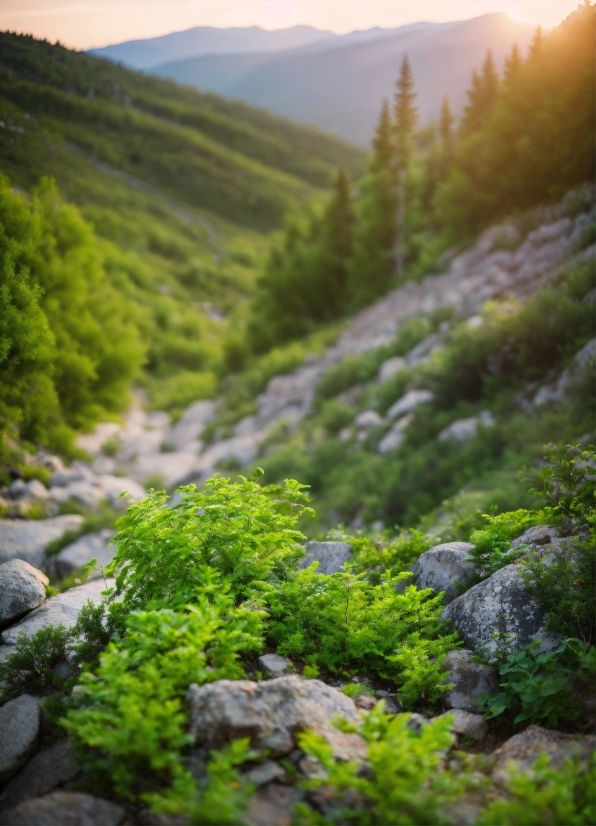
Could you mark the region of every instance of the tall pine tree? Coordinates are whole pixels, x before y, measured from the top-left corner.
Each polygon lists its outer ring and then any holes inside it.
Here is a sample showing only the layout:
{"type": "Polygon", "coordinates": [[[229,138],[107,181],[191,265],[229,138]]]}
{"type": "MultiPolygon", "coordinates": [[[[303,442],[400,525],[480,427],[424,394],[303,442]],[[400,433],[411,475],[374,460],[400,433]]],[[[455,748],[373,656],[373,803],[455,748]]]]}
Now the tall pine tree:
{"type": "Polygon", "coordinates": [[[406,199],[407,177],[412,155],[414,131],[418,120],[418,111],[415,105],[416,94],[414,87],[413,73],[407,55],[402,62],[396,89],[394,109],[395,115],[395,139],[397,187],[396,232],[395,261],[395,272],[398,279],[403,277],[405,270],[406,229],[406,199]]]}
{"type": "Polygon", "coordinates": [[[467,93],[468,102],[465,107],[460,129],[462,136],[471,134],[483,128],[490,117],[499,94],[500,80],[493,60],[491,51],[489,50],[483,65],[482,71],[480,75],[474,70],[472,77],[471,85],[467,93]]]}

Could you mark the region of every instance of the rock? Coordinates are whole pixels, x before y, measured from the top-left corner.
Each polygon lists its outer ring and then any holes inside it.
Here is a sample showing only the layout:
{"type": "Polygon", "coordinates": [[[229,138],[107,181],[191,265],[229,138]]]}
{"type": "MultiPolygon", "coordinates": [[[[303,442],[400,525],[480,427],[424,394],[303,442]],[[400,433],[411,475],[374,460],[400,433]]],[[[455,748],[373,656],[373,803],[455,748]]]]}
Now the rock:
{"type": "Polygon", "coordinates": [[[105,422],[97,425],[93,433],[89,434],[79,435],[76,440],[76,446],[93,456],[101,452],[101,448],[105,443],[119,435],[122,426],[113,422],[105,422]]]}
{"type": "Polygon", "coordinates": [[[462,636],[468,649],[480,652],[490,662],[497,660],[499,643],[509,649],[513,641],[517,649],[529,644],[536,639],[540,640],[539,651],[551,650],[561,643],[561,638],[546,629],[544,614],[531,597],[523,583],[518,565],[513,564],[505,567],[452,601],[443,611],[442,618],[451,620],[455,628],[462,636]]]}
{"type": "Polygon", "coordinates": [[[354,425],[359,428],[367,429],[373,427],[381,425],[384,423],[384,418],[380,416],[378,412],[373,410],[365,410],[357,415],[354,420],[354,425]]]}
{"type": "Polygon", "coordinates": [[[109,474],[102,474],[97,477],[97,486],[101,489],[104,494],[104,498],[113,506],[127,508],[129,503],[128,499],[135,501],[142,499],[146,496],[146,491],[139,483],[132,479],[125,477],[119,477],[109,474]],[[127,492],[127,498],[122,500],[118,499],[123,492],[127,492]]]}
{"type": "Polygon", "coordinates": [[[546,729],[536,725],[530,725],[527,729],[509,739],[490,756],[493,763],[492,779],[497,784],[503,784],[508,780],[511,764],[528,774],[542,752],[546,753],[553,768],[560,769],[566,760],[576,757],[586,766],[596,748],[596,736],[592,734],[584,736],[572,735],[546,729]]]}
{"type": "Polygon", "coordinates": [[[405,439],[405,431],[407,427],[413,419],[413,415],[404,415],[398,420],[379,442],[377,447],[377,451],[381,456],[401,446],[405,439]]]}
{"type": "Polygon", "coordinates": [[[496,424],[490,411],[483,411],[476,416],[457,420],[453,422],[441,431],[438,436],[439,441],[454,441],[462,444],[468,442],[476,435],[479,425],[487,427],[496,424]]]}
{"type": "MultiPolygon", "coordinates": [[[[174,488],[181,484],[191,471],[195,470],[201,464],[197,454],[189,451],[173,451],[175,452],[141,454],[135,462],[133,473],[133,477],[144,483],[152,477],[162,479],[158,486],[163,485],[167,488],[174,488]]],[[[150,485],[155,487],[155,482],[150,485]]]]}
{"type": "Polygon", "coordinates": [[[524,545],[537,545],[542,546],[556,541],[560,537],[560,533],[555,527],[547,525],[536,525],[526,530],[522,535],[511,542],[511,546],[515,548],[524,545]]]}
{"type": "Polygon", "coordinates": [[[75,764],[73,746],[64,738],[49,748],[41,750],[27,762],[18,774],[14,775],[8,782],[0,796],[0,809],[14,807],[26,800],[47,794],[73,778],[80,771],[79,767],[75,764]]]}
{"type": "Polygon", "coordinates": [[[373,696],[363,693],[358,695],[354,698],[354,702],[357,707],[365,711],[370,711],[378,702],[373,696]]]}
{"type": "Polygon", "coordinates": [[[236,461],[242,467],[250,464],[258,457],[260,444],[264,440],[266,433],[261,431],[241,436],[234,437],[217,442],[206,450],[201,457],[204,461],[212,465],[218,464],[222,462],[236,461]]]}
{"type": "Polygon", "coordinates": [[[390,380],[401,371],[407,367],[406,359],[397,356],[388,359],[381,364],[378,374],[378,379],[379,383],[384,383],[390,380]]]}
{"type": "Polygon", "coordinates": [[[286,771],[277,763],[269,759],[246,771],[244,776],[249,782],[254,784],[259,787],[267,784],[275,780],[284,780],[286,777],[286,771]]]}
{"type": "Polygon", "coordinates": [[[440,348],[443,342],[442,335],[435,333],[430,335],[409,351],[405,356],[406,363],[410,367],[417,365],[423,361],[434,351],[440,348]]]}
{"type": "Polygon", "coordinates": [[[300,568],[303,569],[310,566],[315,561],[319,563],[317,573],[328,575],[337,573],[343,569],[344,563],[350,560],[352,554],[350,545],[344,542],[324,541],[326,542],[310,541],[305,544],[306,557],[300,563],[300,568]]]}
{"type": "Polygon", "coordinates": [[[452,729],[455,734],[461,737],[467,736],[474,740],[478,741],[484,739],[488,733],[489,727],[483,715],[459,709],[452,710],[431,719],[436,720],[452,717],[453,721],[452,729]]]}
{"type": "Polygon", "coordinates": [[[293,817],[295,804],[303,799],[303,793],[296,789],[276,783],[272,783],[263,788],[258,790],[249,802],[246,817],[249,826],[288,826],[295,822],[293,817]]]}
{"type": "Polygon", "coordinates": [[[65,532],[78,530],[83,520],[81,515],[65,515],[42,520],[8,520],[0,519],[0,563],[16,558],[23,560],[35,567],[41,567],[45,557],[44,551],[47,545],[63,536],[65,532]]]}
{"type": "Polygon", "coordinates": [[[49,584],[48,577],[25,561],[18,559],[14,559],[0,565],[0,629],[5,628],[41,604],[46,598],[45,586],[49,584]]]}
{"type": "Polygon", "coordinates": [[[434,399],[434,395],[431,391],[422,389],[415,389],[407,392],[388,409],[387,413],[387,417],[393,419],[406,414],[412,413],[419,405],[431,403],[434,399]]]}
{"type": "Polygon", "coordinates": [[[116,551],[116,546],[108,546],[109,541],[113,535],[113,531],[108,529],[95,534],[86,534],[61,550],[53,559],[53,567],[56,574],[60,579],[66,577],[79,570],[92,558],[97,558],[98,568],[103,568],[112,561],[116,551]]]}
{"type": "Polygon", "coordinates": [[[266,749],[274,756],[289,753],[296,745],[296,734],[303,730],[310,729],[321,735],[331,746],[336,759],[349,760],[363,760],[366,749],[364,741],[359,735],[342,732],[331,724],[331,718],[340,717],[355,725],[360,723],[359,714],[353,701],[339,691],[317,680],[304,680],[296,676],[285,676],[274,680],[257,683],[246,680],[235,681],[223,680],[201,686],[192,685],[186,698],[191,717],[190,730],[197,743],[210,748],[218,748],[235,739],[249,737],[253,748],[266,749]]]}
{"type": "Polygon", "coordinates": [[[476,701],[481,695],[487,695],[495,693],[499,690],[499,676],[493,667],[485,664],[472,662],[473,652],[468,650],[460,650],[447,653],[441,669],[448,672],[444,682],[453,684],[453,688],[442,696],[443,703],[449,708],[470,711],[476,711],[478,707],[476,701]]]}
{"type": "Polygon", "coordinates": [[[272,674],[274,678],[280,677],[287,674],[295,672],[292,661],[282,656],[275,654],[266,654],[259,657],[258,660],[259,664],[264,672],[272,674]]]}
{"type": "Polygon", "coordinates": [[[70,826],[120,826],[126,815],[124,808],[110,801],[94,797],[85,793],[63,792],[55,792],[44,797],[29,800],[12,809],[0,813],[0,826],[70,826]]]}
{"type": "Polygon", "coordinates": [[[41,720],[40,704],[38,699],[28,695],[24,695],[8,702],[0,708],[0,780],[6,780],[14,774],[37,749],[41,720]]]}
{"type": "MultiPolygon", "coordinates": [[[[39,630],[49,625],[63,625],[68,629],[74,626],[81,610],[87,601],[91,600],[94,604],[99,604],[103,598],[101,592],[107,588],[102,578],[71,589],[48,599],[40,606],[32,611],[21,621],[1,633],[3,644],[14,645],[18,642],[18,634],[23,633],[30,638],[39,630]]],[[[108,587],[113,587],[115,580],[107,580],[108,587]]]]}
{"type": "Polygon", "coordinates": [[[206,425],[214,420],[217,410],[217,402],[205,400],[193,403],[186,409],[177,423],[171,427],[166,440],[178,450],[183,451],[197,452],[203,447],[200,438],[206,425]]]}
{"type": "Polygon", "coordinates": [[[453,601],[461,591],[470,581],[477,571],[473,562],[467,561],[474,547],[471,543],[459,542],[452,542],[438,545],[421,554],[412,567],[415,583],[419,589],[432,588],[437,592],[444,591],[444,600],[447,604],[453,601]]]}

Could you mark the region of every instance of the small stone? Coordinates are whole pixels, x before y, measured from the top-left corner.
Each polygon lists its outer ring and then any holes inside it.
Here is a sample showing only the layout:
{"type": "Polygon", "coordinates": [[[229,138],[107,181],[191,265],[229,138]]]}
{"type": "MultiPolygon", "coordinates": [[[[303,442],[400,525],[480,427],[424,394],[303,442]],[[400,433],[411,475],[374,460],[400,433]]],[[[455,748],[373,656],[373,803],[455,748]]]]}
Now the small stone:
{"type": "Polygon", "coordinates": [[[300,563],[300,568],[304,569],[309,566],[315,561],[319,563],[316,573],[327,575],[337,573],[343,569],[344,563],[350,560],[352,555],[351,547],[348,543],[342,542],[324,542],[310,541],[305,544],[306,557],[300,563]]]}
{"type": "Polygon", "coordinates": [[[474,547],[472,544],[463,542],[451,542],[437,545],[422,554],[416,561],[412,567],[414,581],[419,589],[432,588],[437,592],[444,591],[444,600],[447,605],[457,597],[460,588],[465,588],[466,584],[472,579],[476,571],[474,563],[468,561],[470,554],[474,547]]]}
{"type": "Polygon", "coordinates": [[[311,755],[306,755],[298,762],[298,768],[301,773],[309,779],[325,779],[329,773],[320,762],[320,761],[311,755]]]}
{"type": "Polygon", "coordinates": [[[5,780],[12,776],[26,761],[35,751],[37,747],[41,720],[40,704],[38,699],[28,695],[24,695],[8,702],[0,708],[0,780],[5,780]]]}
{"type": "Polygon", "coordinates": [[[495,421],[490,411],[483,411],[476,416],[457,420],[453,422],[441,431],[438,435],[439,441],[454,441],[458,443],[463,444],[469,441],[476,436],[479,425],[489,427],[494,425],[495,421]]]}
{"type": "Polygon", "coordinates": [[[384,424],[384,420],[377,411],[371,410],[365,410],[357,415],[354,420],[354,425],[357,427],[366,429],[384,424]]]}
{"type": "Polygon", "coordinates": [[[413,417],[412,415],[404,415],[399,419],[383,437],[379,442],[377,449],[377,453],[383,455],[400,447],[405,440],[406,436],[405,432],[413,417]]]}
{"type": "Polygon", "coordinates": [[[0,826],[70,826],[119,826],[126,816],[124,808],[112,802],[81,793],[55,792],[47,796],[26,801],[15,808],[0,813],[0,826]]]}
{"type": "Polygon", "coordinates": [[[403,415],[411,413],[419,406],[423,404],[428,404],[434,400],[434,395],[430,390],[415,389],[407,392],[391,406],[387,412],[387,417],[393,419],[403,415]]]}
{"type": "Polygon", "coordinates": [[[244,775],[245,779],[252,783],[258,787],[263,786],[275,780],[284,781],[287,776],[285,771],[278,763],[268,760],[248,770],[244,775]]]}
{"type": "Polygon", "coordinates": [[[376,705],[377,701],[373,696],[364,693],[357,695],[354,699],[355,705],[359,708],[366,711],[370,711],[376,705]]]}
{"type": "Polygon", "coordinates": [[[0,809],[14,807],[26,800],[46,795],[60,785],[70,780],[78,773],[79,769],[75,764],[73,747],[68,740],[64,739],[54,745],[35,754],[24,766],[21,771],[10,779],[0,796],[0,809]]]}
{"type": "Polygon", "coordinates": [[[526,530],[522,535],[511,542],[513,548],[523,545],[537,545],[541,546],[553,543],[560,537],[560,533],[555,527],[547,525],[536,525],[526,530]]]}
{"type": "Polygon", "coordinates": [[[295,672],[292,661],[286,658],[276,654],[266,654],[259,657],[258,661],[263,671],[271,674],[275,678],[283,676],[289,673],[295,672]]]}
{"type": "Polygon", "coordinates": [[[276,783],[270,783],[256,792],[249,802],[246,817],[249,826],[290,826],[294,821],[293,817],[295,804],[303,799],[303,793],[294,788],[276,783]]]}
{"type": "Polygon", "coordinates": [[[378,379],[379,383],[385,383],[391,379],[408,366],[404,358],[397,356],[388,359],[381,364],[378,374],[378,379]]]}
{"type": "Polygon", "coordinates": [[[0,565],[0,629],[5,628],[41,604],[46,598],[45,586],[49,584],[48,577],[25,561],[18,559],[13,559],[0,565]]]}
{"type": "Polygon", "coordinates": [[[418,713],[411,713],[408,720],[407,724],[407,728],[416,733],[429,724],[429,719],[418,713]]]}
{"type": "Polygon", "coordinates": [[[474,740],[478,741],[484,739],[488,733],[489,727],[483,715],[473,713],[459,709],[447,712],[431,719],[436,720],[443,719],[449,716],[453,719],[452,727],[455,734],[462,737],[467,736],[474,740]]]}
{"type": "Polygon", "coordinates": [[[458,650],[447,653],[441,669],[448,672],[444,682],[453,684],[453,688],[443,695],[443,702],[449,708],[476,711],[478,698],[482,695],[488,695],[496,693],[499,689],[499,677],[494,667],[485,664],[472,662],[473,652],[468,650],[458,650]]]}

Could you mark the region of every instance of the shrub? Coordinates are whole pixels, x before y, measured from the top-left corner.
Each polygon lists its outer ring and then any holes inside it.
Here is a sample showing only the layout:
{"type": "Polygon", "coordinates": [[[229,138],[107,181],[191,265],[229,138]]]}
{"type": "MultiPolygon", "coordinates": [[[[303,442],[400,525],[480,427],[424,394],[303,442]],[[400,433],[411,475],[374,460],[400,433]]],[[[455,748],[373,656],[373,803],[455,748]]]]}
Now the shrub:
{"type": "Polygon", "coordinates": [[[168,507],[168,496],[164,491],[151,493],[144,499],[131,505],[117,524],[119,531],[112,541],[118,548],[109,570],[117,572],[116,587],[111,599],[120,593],[126,610],[168,608],[177,609],[194,600],[197,586],[209,584],[214,570],[225,576],[236,596],[252,595],[255,582],[284,578],[288,568],[304,552],[298,542],[305,537],[293,528],[300,515],[312,512],[305,505],[305,486],[288,479],[283,486],[262,486],[256,481],[240,477],[236,483],[226,478],[212,477],[201,492],[193,485],[181,487],[182,502],[174,508],[168,507]]]}
{"type": "Polygon", "coordinates": [[[64,685],[64,678],[55,670],[57,665],[66,663],[70,633],[63,625],[42,627],[33,637],[27,637],[22,631],[18,636],[14,651],[0,662],[0,696],[3,703],[24,693],[38,694],[43,695],[59,689],[64,685]]]}
{"type": "Polygon", "coordinates": [[[268,633],[276,643],[279,654],[303,659],[308,665],[321,666],[345,676],[367,673],[390,679],[398,685],[406,703],[412,704],[419,698],[434,702],[448,688],[443,685],[444,674],[438,674],[444,656],[458,644],[456,634],[447,634],[441,620],[442,596],[432,594],[431,589],[419,590],[409,585],[402,594],[396,592],[395,585],[410,574],[398,576],[379,585],[370,585],[363,576],[349,572],[325,576],[316,573],[316,565],[311,565],[265,596],[269,610],[268,633]]]}
{"type": "Polygon", "coordinates": [[[503,513],[496,516],[488,515],[484,517],[488,522],[488,527],[472,532],[469,541],[475,546],[470,552],[470,560],[475,563],[478,575],[482,578],[489,577],[498,570],[515,561],[524,553],[525,548],[521,546],[511,549],[511,540],[519,536],[530,527],[547,522],[552,522],[553,516],[552,508],[534,512],[520,509],[515,511],[503,513]]]}

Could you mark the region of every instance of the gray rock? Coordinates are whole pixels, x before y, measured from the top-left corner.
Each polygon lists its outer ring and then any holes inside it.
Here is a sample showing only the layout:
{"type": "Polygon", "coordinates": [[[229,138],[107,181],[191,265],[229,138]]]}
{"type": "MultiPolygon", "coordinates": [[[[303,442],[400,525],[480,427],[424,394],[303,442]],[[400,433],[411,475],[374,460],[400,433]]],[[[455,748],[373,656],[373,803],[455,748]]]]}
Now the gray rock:
{"type": "Polygon", "coordinates": [[[286,771],[277,763],[271,760],[267,760],[245,772],[244,776],[249,782],[254,784],[258,787],[263,786],[275,780],[284,780],[286,777],[286,771]]]}
{"type": "Polygon", "coordinates": [[[381,364],[378,374],[378,379],[379,383],[384,383],[390,380],[401,371],[407,367],[406,359],[396,356],[388,359],[381,364]]]}
{"type": "Polygon", "coordinates": [[[363,760],[366,750],[364,741],[359,735],[342,732],[331,724],[331,718],[340,717],[357,726],[361,720],[354,702],[339,691],[317,680],[304,680],[296,676],[287,676],[268,681],[260,682],[223,680],[202,686],[192,685],[188,691],[187,704],[190,714],[190,731],[198,745],[218,748],[234,739],[249,737],[253,747],[268,750],[273,755],[288,754],[296,745],[296,733],[309,728],[320,735],[330,744],[337,759],[348,760],[363,760]]]}
{"type": "Polygon", "coordinates": [[[0,519],[0,563],[16,558],[22,559],[35,567],[41,567],[45,557],[44,551],[47,545],[63,536],[65,532],[78,530],[83,520],[81,515],[62,515],[50,519],[38,520],[10,520],[0,519]]]}
{"type": "Polygon", "coordinates": [[[592,734],[585,736],[572,735],[546,729],[536,725],[531,725],[522,732],[513,736],[491,755],[493,765],[492,778],[494,783],[501,785],[507,781],[512,765],[525,773],[530,773],[533,766],[542,753],[546,753],[553,769],[560,769],[566,760],[576,757],[586,766],[596,748],[596,736],[592,734]]]}
{"type": "Polygon", "coordinates": [[[79,767],[75,764],[73,746],[65,739],[35,754],[24,766],[19,773],[13,776],[6,785],[0,797],[0,809],[11,808],[17,806],[25,800],[42,796],[47,794],[73,778],[79,771],[79,767]]]}
{"type": "Polygon", "coordinates": [[[454,709],[431,719],[436,720],[443,719],[449,716],[452,718],[452,729],[455,734],[459,736],[467,736],[474,740],[482,740],[488,733],[489,727],[483,715],[459,709],[454,709]]]}
{"type": "Polygon", "coordinates": [[[300,563],[300,568],[303,569],[310,566],[315,561],[319,563],[317,570],[318,573],[326,575],[337,573],[342,570],[345,563],[351,559],[351,547],[348,543],[328,541],[324,542],[310,541],[305,544],[306,557],[300,563]]]}
{"type": "Polygon", "coordinates": [[[423,340],[413,348],[405,355],[405,359],[408,366],[414,366],[424,361],[432,352],[437,350],[441,347],[443,340],[441,334],[433,333],[423,340]]]}
{"type": "Polygon", "coordinates": [[[513,540],[511,544],[514,548],[523,545],[536,545],[540,546],[552,543],[560,537],[559,531],[555,527],[547,525],[537,525],[528,529],[519,537],[513,540]]]}
{"type": "Polygon", "coordinates": [[[172,488],[181,484],[191,471],[195,470],[200,463],[199,458],[196,453],[188,451],[177,451],[175,452],[141,454],[136,461],[132,474],[134,478],[143,482],[150,477],[160,477],[165,488],[172,488]]]}
{"type": "Polygon", "coordinates": [[[354,424],[356,427],[366,429],[384,424],[384,420],[376,410],[366,410],[359,413],[354,420],[354,424]]]}
{"type": "Polygon", "coordinates": [[[379,442],[377,449],[377,453],[383,455],[400,447],[405,440],[405,432],[413,417],[412,415],[404,415],[398,420],[379,442]]]}
{"type": "Polygon", "coordinates": [[[61,550],[52,561],[56,576],[63,578],[69,576],[76,571],[81,569],[92,558],[97,558],[99,568],[103,568],[112,561],[117,548],[108,544],[114,532],[108,529],[95,534],[86,534],[61,550]]]}
{"type": "MultiPolygon", "coordinates": [[[[103,599],[101,592],[105,590],[106,586],[102,578],[71,589],[48,599],[40,606],[31,612],[18,623],[3,631],[1,636],[4,644],[13,645],[17,643],[19,634],[24,633],[27,637],[31,637],[41,629],[49,625],[64,625],[67,629],[73,627],[85,603],[89,600],[98,605],[103,599]]],[[[112,587],[115,580],[107,580],[108,587],[112,587]]]]}
{"type": "Polygon", "coordinates": [[[38,699],[28,695],[24,695],[8,702],[0,708],[0,780],[6,780],[14,774],[37,749],[41,719],[40,705],[38,699]]]}
{"type": "Polygon", "coordinates": [[[249,802],[246,815],[246,822],[251,826],[289,826],[294,822],[294,808],[297,803],[304,799],[304,793],[295,788],[277,783],[270,783],[256,792],[249,802]]]}
{"type": "Polygon", "coordinates": [[[413,389],[406,393],[391,406],[387,412],[387,417],[393,419],[406,414],[412,413],[419,405],[431,403],[434,399],[434,395],[431,391],[422,389],[413,389]]]}
{"type": "Polygon", "coordinates": [[[476,711],[478,707],[476,701],[482,695],[487,695],[495,693],[499,690],[499,678],[495,669],[491,666],[485,664],[472,662],[473,652],[466,650],[450,651],[444,661],[442,668],[448,672],[444,682],[453,684],[453,688],[443,695],[442,700],[448,708],[470,711],[476,711]]]}
{"type": "Polygon", "coordinates": [[[49,584],[48,577],[25,561],[18,559],[14,559],[0,565],[0,629],[5,628],[41,604],[46,598],[45,586],[49,584]]]}
{"type": "Polygon", "coordinates": [[[480,425],[487,427],[495,425],[495,421],[490,411],[483,411],[476,416],[457,420],[453,422],[441,431],[438,436],[439,441],[454,441],[463,444],[471,440],[476,434],[480,425]]]}
{"type": "Polygon", "coordinates": [[[531,597],[524,585],[518,565],[514,564],[505,567],[452,601],[443,611],[442,618],[451,620],[455,628],[462,636],[467,647],[475,651],[480,651],[490,663],[498,658],[499,644],[508,649],[522,647],[537,639],[540,643],[538,651],[551,650],[561,643],[561,638],[546,629],[544,614],[531,597]]]}
{"type": "Polygon", "coordinates": [[[233,460],[243,467],[252,463],[258,457],[260,445],[266,435],[265,431],[260,431],[241,436],[237,436],[217,442],[206,450],[201,457],[204,461],[213,465],[233,460]]]}
{"type": "Polygon", "coordinates": [[[110,801],[94,797],[88,794],[69,792],[55,792],[47,796],[27,801],[14,808],[0,813],[0,826],[70,826],[120,826],[126,815],[124,808],[110,801]]]}
{"type": "Polygon", "coordinates": [[[263,671],[272,674],[274,678],[280,677],[294,672],[295,670],[291,661],[285,657],[275,654],[266,654],[259,657],[258,661],[263,671]]]}
{"type": "Polygon", "coordinates": [[[137,501],[146,497],[146,490],[135,480],[125,477],[120,477],[109,474],[102,474],[97,477],[96,483],[103,493],[106,500],[113,506],[120,507],[125,510],[129,505],[128,498],[137,501]],[[127,498],[120,500],[119,497],[123,492],[127,492],[127,498]]]}
{"type": "Polygon", "coordinates": [[[465,588],[476,572],[474,563],[467,561],[474,546],[470,543],[460,542],[452,542],[437,545],[421,555],[412,566],[414,581],[419,589],[432,588],[437,592],[444,591],[444,603],[450,603],[456,598],[461,587],[465,588]]]}
{"type": "Polygon", "coordinates": [[[217,407],[217,402],[204,400],[193,403],[186,409],[177,423],[171,427],[167,439],[177,450],[198,452],[202,446],[200,439],[205,426],[215,418],[217,407]]]}

